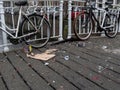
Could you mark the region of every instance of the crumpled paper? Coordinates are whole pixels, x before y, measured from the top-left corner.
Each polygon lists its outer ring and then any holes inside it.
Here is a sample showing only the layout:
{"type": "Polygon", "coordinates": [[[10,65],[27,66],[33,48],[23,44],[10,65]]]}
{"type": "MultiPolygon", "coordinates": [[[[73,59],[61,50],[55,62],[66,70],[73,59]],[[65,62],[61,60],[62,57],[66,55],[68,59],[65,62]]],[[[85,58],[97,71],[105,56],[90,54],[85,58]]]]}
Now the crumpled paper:
{"type": "Polygon", "coordinates": [[[33,54],[35,53],[31,54],[27,54],[27,57],[35,59],[40,60],[46,61],[51,59],[55,57],[56,55],[55,56],[55,51],[57,51],[57,49],[49,49],[44,52],[42,53],[33,54]]]}

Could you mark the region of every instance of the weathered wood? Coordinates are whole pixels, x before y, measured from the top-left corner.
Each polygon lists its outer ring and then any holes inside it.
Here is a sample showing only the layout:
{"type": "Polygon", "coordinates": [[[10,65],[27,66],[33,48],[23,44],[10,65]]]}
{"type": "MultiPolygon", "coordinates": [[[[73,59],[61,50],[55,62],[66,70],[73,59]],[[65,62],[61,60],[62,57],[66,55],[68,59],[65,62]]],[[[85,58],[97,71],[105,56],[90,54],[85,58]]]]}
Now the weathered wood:
{"type": "Polygon", "coordinates": [[[61,76],[53,70],[49,68],[49,67],[44,65],[45,61],[43,64],[41,61],[28,58],[27,58],[25,54],[21,52],[18,52],[19,55],[28,63],[33,67],[31,68],[34,68],[41,76],[47,80],[49,84],[57,90],[64,88],[62,89],[67,90],[68,90],[69,87],[69,90],[77,90],[79,89],[75,87],[65,79],[63,79],[65,78],[61,76]]]}
{"type": "Polygon", "coordinates": [[[7,90],[7,88],[6,88],[4,83],[2,79],[2,76],[0,74],[0,90],[7,90]]]}
{"type": "MultiPolygon", "coordinates": [[[[108,65],[107,68],[109,69],[117,72],[120,73],[120,71],[119,66],[116,65],[112,63],[108,62],[105,63],[105,60],[108,60],[109,62],[110,59],[104,57],[103,59],[101,55],[101,58],[97,58],[97,55],[96,57],[89,54],[84,53],[80,52],[82,51],[78,49],[78,48],[71,45],[70,47],[71,47],[69,51],[72,51],[73,49],[76,51],[72,52],[71,53],[81,57],[81,58],[86,59],[91,62],[96,64],[101,65],[104,67],[106,67],[106,65],[108,65]],[[112,67],[115,69],[110,68],[112,67]]],[[[68,46],[64,47],[62,47],[66,50],[68,46]]],[[[91,52],[90,51],[90,53],[91,53],[91,52]]]]}
{"type": "Polygon", "coordinates": [[[56,57],[46,62],[29,58],[26,55],[22,50],[13,52],[5,53],[6,57],[2,54],[0,56],[0,71],[2,78],[0,78],[0,83],[2,86],[3,90],[8,88],[8,90],[16,90],[14,89],[20,90],[20,89],[25,90],[30,89],[37,90],[41,89],[42,90],[119,90],[120,86],[120,67],[119,62],[120,64],[119,54],[117,54],[106,52],[102,49],[103,44],[109,47],[109,49],[114,49],[119,48],[119,44],[116,40],[120,40],[119,38],[115,39],[110,39],[104,38],[106,40],[96,38],[98,39],[90,39],[90,41],[84,41],[85,45],[84,47],[80,46],[78,46],[78,44],[83,42],[75,41],[77,42],[71,42],[63,43],[58,45],[50,46],[49,45],[46,47],[38,49],[33,49],[33,52],[40,53],[44,52],[48,49],[57,49],[59,50],[55,52],[56,56],[56,57]],[[69,60],[65,60],[65,56],[69,56],[69,60]],[[107,43],[111,41],[115,42],[110,44],[107,43]],[[45,63],[49,63],[46,66],[45,63]],[[12,83],[13,81],[17,83],[12,83]],[[21,87],[19,88],[17,89],[17,87],[21,87]]]}
{"type": "MultiPolygon", "coordinates": [[[[8,89],[11,90],[30,90],[30,89],[25,83],[22,79],[18,74],[17,72],[13,67],[8,61],[8,60],[4,58],[5,59],[3,63],[2,61],[0,64],[0,71],[4,80],[6,84],[8,89]]],[[[4,90],[2,89],[0,89],[0,90],[4,90]]]]}
{"type": "MultiPolygon", "coordinates": [[[[67,50],[66,53],[64,53],[62,57],[57,57],[62,59],[55,59],[62,63],[69,67],[69,69],[70,67],[72,71],[73,70],[81,74],[82,74],[89,79],[89,80],[94,82],[103,87],[107,89],[112,89],[110,88],[114,89],[118,89],[119,86],[120,88],[120,86],[117,82],[116,84],[116,81],[120,82],[119,81],[117,77],[113,82],[109,76],[110,76],[110,75],[108,76],[109,78],[107,78],[104,76],[100,74],[103,73],[102,70],[100,73],[99,70],[99,65],[92,64],[88,61],[82,60],[79,56],[79,60],[77,57],[77,56],[70,54],[70,51],[72,52],[73,51],[69,50],[69,48],[65,49],[67,50]],[[69,52],[70,60],[71,61],[66,61],[61,58],[64,57],[64,54],[68,55],[67,51],[69,52]],[[94,80],[95,77],[97,77],[97,80],[94,80]],[[111,86],[112,85],[114,86],[111,86]]],[[[106,77],[107,75],[105,72],[107,71],[105,69],[104,73],[106,74],[106,77]]],[[[113,75],[111,75],[112,78],[115,78],[112,76],[114,76],[114,72],[113,75]]],[[[113,74],[110,72],[108,74],[113,74]]],[[[119,77],[117,74],[116,75],[119,77]]]]}
{"type": "Polygon", "coordinates": [[[47,82],[45,82],[45,80],[38,75],[33,69],[28,66],[28,64],[27,64],[17,55],[13,52],[9,53],[7,53],[7,55],[10,61],[21,75],[26,82],[31,88],[31,89],[36,90],[40,90],[38,89],[45,90],[53,90],[52,87],[49,86],[47,82]],[[13,56],[14,54],[14,58],[13,56]]]}

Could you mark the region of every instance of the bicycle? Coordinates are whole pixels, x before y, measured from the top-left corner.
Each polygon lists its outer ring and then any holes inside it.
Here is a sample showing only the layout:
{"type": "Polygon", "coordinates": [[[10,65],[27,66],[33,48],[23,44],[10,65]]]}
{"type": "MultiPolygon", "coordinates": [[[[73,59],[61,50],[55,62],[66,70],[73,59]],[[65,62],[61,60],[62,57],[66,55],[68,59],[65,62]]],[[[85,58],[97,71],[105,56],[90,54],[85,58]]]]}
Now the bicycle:
{"type": "Polygon", "coordinates": [[[117,13],[113,13],[109,12],[109,6],[110,6],[113,4],[111,3],[106,2],[105,5],[107,5],[107,7],[103,9],[97,8],[96,8],[92,5],[83,7],[82,10],[83,11],[79,13],[75,19],[73,23],[74,32],[78,39],[83,40],[85,40],[89,38],[92,32],[92,30],[96,29],[95,28],[95,23],[97,26],[97,31],[101,31],[100,32],[104,31],[106,36],[110,38],[112,38],[116,36],[118,31],[118,18],[119,14],[118,10],[117,13]],[[102,23],[100,23],[96,16],[95,17],[94,10],[98,10],[99,13],[100,11],[104,12],[103,17],[102,23]]]}
{"type": "Polygon", "coordinates": [[[6,30],[1,27],[0,28],[0,29],[6,33],[7,33],[9,41],[13,44],[18,44],[22,42],[25,42],[25,44],[30,45],[34,48],[39,48],[44,46],[48,43],[50,36],[50,29],[51,27],[49,21],[47,19],[45,14],[43,15],[41,15],[36,12],[31,13],[27,14],[23,11],[21,10],[23,10],[23,6],[27,5],[28,3],[28,2],[24,0],[25,1],[19,1],[15,2],[15,5],[19,7],[20,7],[18,16],[17,27],[15,28],[9,28],[5,23],[5,25],[1,22],[4,26],[5,26],[6,30]]]}

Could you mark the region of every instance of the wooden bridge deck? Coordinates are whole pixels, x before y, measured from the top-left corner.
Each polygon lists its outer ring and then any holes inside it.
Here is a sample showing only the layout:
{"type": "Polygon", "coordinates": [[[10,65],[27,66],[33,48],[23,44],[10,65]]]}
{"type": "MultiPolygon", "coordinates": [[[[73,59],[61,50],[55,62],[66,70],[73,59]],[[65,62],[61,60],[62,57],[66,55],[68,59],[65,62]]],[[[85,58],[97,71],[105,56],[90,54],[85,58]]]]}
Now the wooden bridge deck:
{"type": "Polygon", "coordinates": [[[55,51],[56,56],[50,60],[45,62],[46,61],[37,60],[29,58],[26,55],[22,50],[14,51],[6,53],[0,54],[0,90],[120,90],[120,36],[116,36],[118,37],[112,39],[106,38],[92,38],[84,42],[76,41],[63,43],[56,45],[50,46],[48,45],[44,48],[42,48],[38,50],[34,50],[34,52],[39,52],[39,53],[43,52],[48,49],[57,49],[56,53],[55,51]]]}

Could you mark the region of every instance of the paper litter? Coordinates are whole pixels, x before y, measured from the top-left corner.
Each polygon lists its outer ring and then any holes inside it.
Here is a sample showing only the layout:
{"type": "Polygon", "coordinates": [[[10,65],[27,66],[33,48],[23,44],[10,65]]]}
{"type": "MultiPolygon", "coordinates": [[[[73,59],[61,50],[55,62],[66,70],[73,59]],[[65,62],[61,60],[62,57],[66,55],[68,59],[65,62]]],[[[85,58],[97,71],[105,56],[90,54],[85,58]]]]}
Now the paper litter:
{"type": "Polygon", "coordinates": [[[47,61],[48,60],[55,57],[55,53],[54,52],[58,50],[56,49],[50,49],[46,50],[46,51],[42,53],[38,53],[33,55],[29,54],[27,54],[27,57],[39,60],[47,61]]]}

